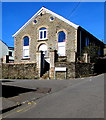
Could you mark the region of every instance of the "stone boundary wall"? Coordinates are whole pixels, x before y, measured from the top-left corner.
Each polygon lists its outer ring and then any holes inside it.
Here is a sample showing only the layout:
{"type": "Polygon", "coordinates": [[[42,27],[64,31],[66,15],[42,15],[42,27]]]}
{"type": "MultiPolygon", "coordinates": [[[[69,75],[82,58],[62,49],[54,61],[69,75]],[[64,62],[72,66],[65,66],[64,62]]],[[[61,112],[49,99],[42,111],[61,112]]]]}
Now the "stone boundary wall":
{"type": "MultiPolygon", "coordinates": [[[[56,62],[55,65],[55,67],[66,67],[67,69],[66,73],[67,71],[66,75],[66,77],[67,79],[74,78],[75,78],[75,63],[73,62],[56,62]]],[[[58,74],[57,78],[58,76],[58,80],[60,78],[61,79],[64,79],[64,77],[62,78],[63,74],[63,71],[62,74],[58,74]]]]}
{"type": "Polygon", "coordinates": [[[67,66],[67,79],[71,78],[75,78],[86,77],[93,75],[94,75],[94,64],[88,63],[78,63],[70,62],[72,63],[68,63],[67,66]]]}
{"type": "MultiPolygon", "coordinates": [[[[67,74],[66,72],[67,79],[74,78],[87,77],[93,75],[94,75],[94,64],[88,63],[82,63],[68,62],[58,62],[54,65],[57,67],[66,67],[67,69],[67,74]]],[[[63,77],[63,73],[59,74],[58,74],[57,78],[58,76],[58,80],[60,78],[61,79],[65,79],[61,77],[63,77]]]]}
{"type": "MultiPolygon", "coordinates": [[[[100,61],[94,64],[95,63],[90,64],[92,63],[82,63],[66,62],[57,62],[55,63],[55,67],[66,67],[67,69],[66,78],[69,79],[74,78],[87,77],[97,74],[106,73],[106,68],[105,70],[106,63],[105,59],[104,62],[100,60],[100,61]]],[[[0,79],[39,79],[38,75],[38,71],[37,68],[36,63],[22,63],[18,64],[12,63],[6,63],[4,64],[0,64],[0,79]]],[[[63,73],[59,72],[61,73],[57,74],[57,78],[60,79],[65,79],[63,78],[65,73],[61,72],[63,73]]]]}
{"type": "Polygon", "coordinates": [[[75,67],[76,67],[75,71],[76,75],[75,74],[76,78],[84,77],[88,77],[95,74],[94,71],[95,67],[94,69],[94,64],[92,63],[93,64],[89,63],[76,63],[75,67]]]}
{"type": "Polygon", "coordinates": [[[36,67],[36,63],[25,63],[17,64],[11,63],[9,64],[8,62],[7,64],[0,64],[0,70],[2,71],[0,71],[2,74],[2,79],[34,79],[38,77],[38,72],[36,67]],[[1,70],[1,65],[2,65],[2,69],[1,70]]]}

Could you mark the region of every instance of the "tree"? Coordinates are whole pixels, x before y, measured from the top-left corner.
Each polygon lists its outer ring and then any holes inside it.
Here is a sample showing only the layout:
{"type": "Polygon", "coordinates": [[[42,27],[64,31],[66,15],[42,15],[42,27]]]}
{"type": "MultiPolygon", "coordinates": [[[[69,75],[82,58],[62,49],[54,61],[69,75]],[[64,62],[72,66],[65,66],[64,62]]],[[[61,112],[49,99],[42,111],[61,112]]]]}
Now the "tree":
{"type": "Polygon", "coordinates": [[[96,62],[98,55],[98,53],[99,47],[92,44],[88,45],[90,46],[84,47],[84,48],[82,52],[82,54],[87,53],[89,54],[90,58],[90,62],[96,62]]]}

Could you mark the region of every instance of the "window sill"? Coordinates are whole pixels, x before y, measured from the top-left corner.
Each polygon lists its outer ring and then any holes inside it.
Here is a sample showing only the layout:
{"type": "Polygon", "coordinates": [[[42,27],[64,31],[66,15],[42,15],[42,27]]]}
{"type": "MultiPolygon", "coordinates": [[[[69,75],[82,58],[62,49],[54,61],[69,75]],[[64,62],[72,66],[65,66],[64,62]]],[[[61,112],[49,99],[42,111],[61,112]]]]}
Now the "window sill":
{"type": "Polygon", "coordinates": [[[22,60],[30,60],[30,58],[28,57],[24,58],[20,59],[22,60]]]}
{"type": "Polygon", "coordinates": [[[43,41],[47,41],[49,39],[47,38],[45,39],[38,39],[38,42],[43,41]]]}

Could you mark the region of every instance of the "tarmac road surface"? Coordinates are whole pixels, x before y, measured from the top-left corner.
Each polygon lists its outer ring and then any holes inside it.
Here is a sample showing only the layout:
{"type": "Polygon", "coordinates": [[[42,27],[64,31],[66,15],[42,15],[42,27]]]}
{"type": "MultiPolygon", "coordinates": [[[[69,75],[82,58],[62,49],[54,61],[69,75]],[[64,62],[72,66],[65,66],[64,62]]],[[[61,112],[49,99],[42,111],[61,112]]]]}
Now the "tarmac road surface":
{"type": "MultiPolygon", "coordinates": [[[[67,85],[59,90],[53,92],[35,101],[28,102],[27,104],[20,107],[3,115],[4,118],[104,118],[104,74],[96,76],[87,78],[83,78],[75,80],[66,81],[67,85]]],[[[56,82],[55,80],[55,84],[56,86],[56,82]]],[[[57,82],[58,84],[58,79],[57,82]]],[[[43,87],[43,84],[42,85],[43,87]]]]}

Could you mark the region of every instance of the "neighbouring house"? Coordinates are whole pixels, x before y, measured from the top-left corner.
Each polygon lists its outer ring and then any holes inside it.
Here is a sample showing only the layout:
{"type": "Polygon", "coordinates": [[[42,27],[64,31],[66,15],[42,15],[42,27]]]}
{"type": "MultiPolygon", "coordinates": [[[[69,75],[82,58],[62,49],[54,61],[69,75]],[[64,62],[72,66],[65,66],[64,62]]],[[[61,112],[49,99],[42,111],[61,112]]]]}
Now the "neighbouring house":
{"type": "Polygon", "coordinates": [[[14,47],[8,47],[8,51],[9,59],[9,63],[13,63],[14,61],[14,47]]]}
{"type": "Polygon", "coordinates": [[[8,47],[6,43],[4,43],[1,39],[0,42],[0,63],[4,61],[5,63],[6,61],[6,55],[8,55],[8,47]]]}
{"type": "Polygon", "coordinates": [[[0,41],[0,63],[7,63],[14,62],[14,48],[12,47],[8,47],[8,45],[1,40],[0,41]]]}
{"type": "MultiPolygon", "coordinates": [[[[38,72],[38,77],[44,77],[48,76],[51,79],[64,79],[69,78],[76,77],[78,70],[78,66],[77,68],[76,63],[93,63],[97,57],[102,57],[103,55],[104,43],[99,40],[94,36],[80,26],[73,23],[59,15],[44,7],[43,7],[27,22],[13,35],[15,44],[14,47],[14,62],[22,64],[27,63],[36,63],[36,68],[38,72]]],[[[83,64],[86,65],[88,64],[83,64]]]]}

